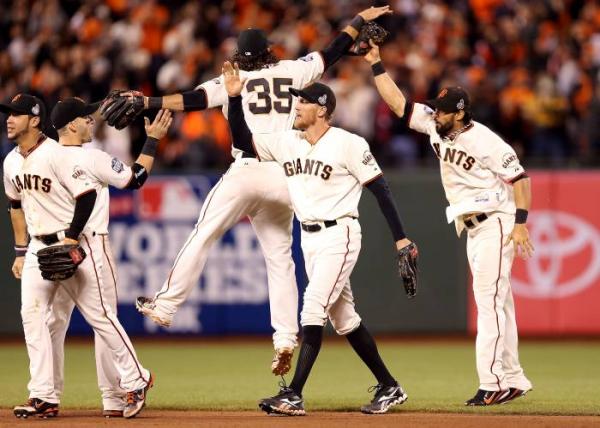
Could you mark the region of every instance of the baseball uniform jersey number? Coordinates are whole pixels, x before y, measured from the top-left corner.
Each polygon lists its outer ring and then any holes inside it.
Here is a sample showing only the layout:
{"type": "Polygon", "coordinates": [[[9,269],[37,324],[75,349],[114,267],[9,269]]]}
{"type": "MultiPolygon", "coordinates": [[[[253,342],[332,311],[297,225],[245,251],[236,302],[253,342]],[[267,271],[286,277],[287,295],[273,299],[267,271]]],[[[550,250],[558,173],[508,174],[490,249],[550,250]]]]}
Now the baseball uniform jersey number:
{"type": "Polygon", "coordinates": [[[291,112],[292,100],[292,96],[288,89],[294,84],[292,78],[273,78],[273,95],[279,100],[273,102],[271,96],[271,90],[268,79],[263,78],[256,78],[247,82],[246,86],[247,92],[256,92],[258,99],[260,103],[248,103],[249,111],[255,114],[269,114],[273,108],[278,113],[282,113],[287,114],[291,112]]]}

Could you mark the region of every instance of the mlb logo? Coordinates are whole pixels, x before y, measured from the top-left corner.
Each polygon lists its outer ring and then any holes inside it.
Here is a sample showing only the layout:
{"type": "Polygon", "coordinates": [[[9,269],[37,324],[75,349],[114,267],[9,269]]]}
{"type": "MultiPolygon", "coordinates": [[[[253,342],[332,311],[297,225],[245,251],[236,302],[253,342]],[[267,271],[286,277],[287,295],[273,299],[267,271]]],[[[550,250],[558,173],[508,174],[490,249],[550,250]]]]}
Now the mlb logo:
{"type": "Polygon", "coordinates": [[[166,177],[149,179],[141,189],[137,193],[138,204],[136,204],[138,212],[138,219],[143,220],[163,221],[176,220],[194,220],[198,217],[203,200],[196,193],[189,179],[183,178],[170,178],[166,177]]]}

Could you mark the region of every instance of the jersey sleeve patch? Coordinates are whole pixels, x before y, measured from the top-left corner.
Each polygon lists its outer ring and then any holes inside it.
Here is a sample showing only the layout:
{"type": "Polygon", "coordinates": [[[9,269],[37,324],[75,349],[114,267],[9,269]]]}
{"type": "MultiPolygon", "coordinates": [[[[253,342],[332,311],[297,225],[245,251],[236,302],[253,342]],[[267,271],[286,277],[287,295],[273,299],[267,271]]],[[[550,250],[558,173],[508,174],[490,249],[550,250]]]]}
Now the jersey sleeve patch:
{"type": "Polygon", "coordinates": [[[112,158],[111,162],[111,166],[112,168],[115,172],[120,173],[124,170],[124,166],[122,162],[118,159],[116,158],[112,158]]]}

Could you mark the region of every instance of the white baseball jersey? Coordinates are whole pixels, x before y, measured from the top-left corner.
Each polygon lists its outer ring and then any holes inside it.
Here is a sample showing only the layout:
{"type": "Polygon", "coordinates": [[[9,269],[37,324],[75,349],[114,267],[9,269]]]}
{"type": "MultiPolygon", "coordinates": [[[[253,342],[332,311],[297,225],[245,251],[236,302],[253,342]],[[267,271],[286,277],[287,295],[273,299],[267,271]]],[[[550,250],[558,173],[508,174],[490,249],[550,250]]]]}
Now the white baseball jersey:
{"type": "Polygon", "coordinates": [[[358,207],[363,185],[380,176],[382,172],[371,152],[368,143],[361,137],[339,128],[330,127],[315,145],[311,145],[304,137],[304,132],[293,130],[270,134],[253,134],[254,145],[260,160],[273,160],[278,162],[284,169],[294,210],[300,222],[333,220],[345,217],[358,217],[358,207]]]}
{"type": "Polygon", "coordinates": [[[82,168],[86,173],[93,187],[97,192],[97,199],[92,213],[86,225],[86,229],[97,233],[104,234],[108,233],[109,213],[109,204],[110,202],[108,186],[111,185],[118,188],[123,188],[127,186],[131,180],[133,172],[131,168],[118,159],[99,149],[88,149],[75,146],[65,146],[68,152],[68,155],[74,158],[73,162],[82,168]]]}
{"type": "MultiPolygon", "coordinates": [[[[297,101],[288,90],[291,88],[302,89],[321,77],[324,70],[324,64],[321,54],[317,52],[313,52],[308,55],[296,60],[283,60],[259,70],[249,71],[240,71],[240,76],[242,80],[246,79],[244,87],[241,93],[244,113],[248,126],[252,132],[261,133],[270,133],[292,128],[295,118],[295,112],[294,108],[297,101]]],[[[223,106],[223,113],[227,118],[228,96],[223,83],[223,75],[201,84],[196,89],[202,89],[206,92],[209,108],[223,106]]],[[[232,147],[232,156],[237,157],[242,151],[232,147]]]]}
{"type": "Polygon", "coordinates": [[[74,158],[67,155],[66,148],[51,139],[46,138],[24,157],[19,152],[17,147],[11,152],[5,161],[5,175],[4,179],[7,196],[12,199],[21,199],[29,234],[33,236],[48,234],[68,229],[73,217],[73,209],[76,198],[94,189],[92,183],[84,170],[76,163],[74,158]],[[21,161],[21,169],[16,169],[21,161]]]}
{"type": "Polygon", "coordinates": [[[496,134],[483,124],[472,121],[473,126],[461,133],[453,140],[440,137],[436,130],[432,109],[423,104],[415,103],[408,122],[412,129],[430,135],[430,142],[440,162],[441,177],[449,205],[446,211],[447,219],[449,223],[464,214],[479,212],[491,212],[498,211],[510,214],[515,214],[514,194],[511,182],[525,172],[514,150],[496,134]]]}

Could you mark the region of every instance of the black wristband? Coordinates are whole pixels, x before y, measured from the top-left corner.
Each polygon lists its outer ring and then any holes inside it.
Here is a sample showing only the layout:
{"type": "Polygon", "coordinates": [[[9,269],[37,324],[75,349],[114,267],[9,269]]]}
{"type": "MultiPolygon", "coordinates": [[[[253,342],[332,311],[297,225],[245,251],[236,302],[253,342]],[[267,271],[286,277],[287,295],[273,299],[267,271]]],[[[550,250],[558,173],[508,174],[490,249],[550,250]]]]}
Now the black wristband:
{"type": "Polygon", "coordinates": [[[162,109],[163,102],[163,98],[161,97],[149,97],[148,100],[148,109],[162,109]]]}
{"type": "Polygon", "coordinates": [[[371,65],[371,68],[374,76],[377,76],[386,72],[381,61],[379,61],[371,65]]]}
{"type": "Polygon", "coordinates": [[[361,27],[365,24],[365,20],[359,15],[358,15],[352,19],[348,25],[352,27],[357,31],[360,32],[361,27]]]}
{"type": "Polygon", "coordinates": [[[518,208],[516,209],[515,220],[515,224],[525,224],[527,220],[528,214],[528,210],[518,208]]]}
{"type": "Polygon", "coordinates": [[[159,141],[159,140],[153,137],[148,136],[143,147],[142,146],[141,154],[143,154],[151,157],[155,157],[159,141]]]}
{"type": "Polygon", "coordinates": [[[26,255],[27,249],[29,247],[25,246],[21,246],[15,245],[14,248],[16,257],[22,257],[26,255]]]}

